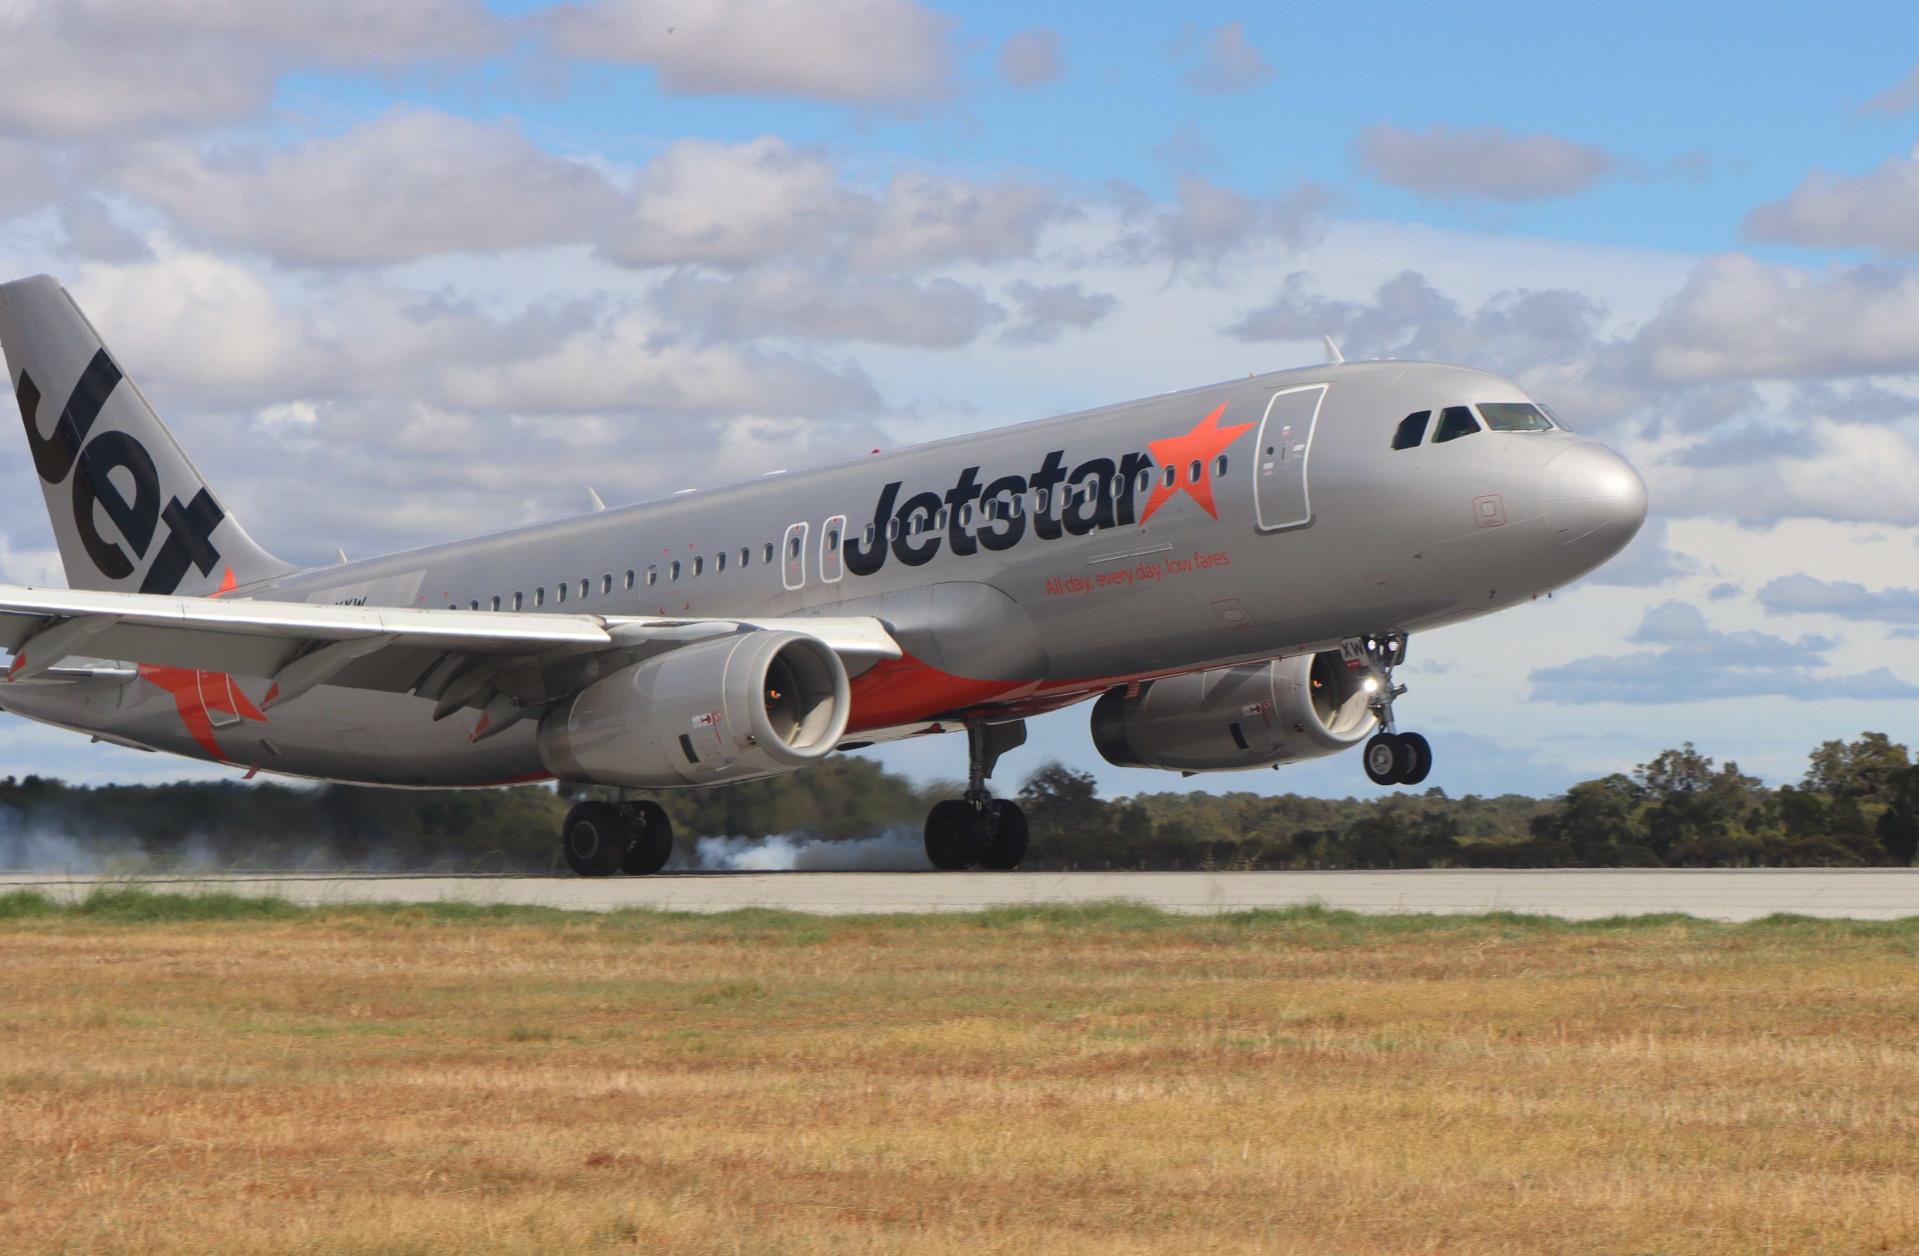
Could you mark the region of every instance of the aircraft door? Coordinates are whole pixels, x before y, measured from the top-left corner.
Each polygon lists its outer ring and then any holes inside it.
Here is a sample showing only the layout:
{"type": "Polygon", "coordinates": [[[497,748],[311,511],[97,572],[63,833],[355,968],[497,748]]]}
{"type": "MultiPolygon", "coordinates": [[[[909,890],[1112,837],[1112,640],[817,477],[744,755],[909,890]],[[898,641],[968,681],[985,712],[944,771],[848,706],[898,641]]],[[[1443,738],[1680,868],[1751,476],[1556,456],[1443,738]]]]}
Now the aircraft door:
{"type": "Polygon", "coordinates": [[[1259,429],[1254,469],[1257,525],[1264,532],[1307,526],[1312,520],[1308,481],[1309,456],[1319,413],[1328,385],[1320,384],[1285,390],[1272,396],[1259,429]]]}

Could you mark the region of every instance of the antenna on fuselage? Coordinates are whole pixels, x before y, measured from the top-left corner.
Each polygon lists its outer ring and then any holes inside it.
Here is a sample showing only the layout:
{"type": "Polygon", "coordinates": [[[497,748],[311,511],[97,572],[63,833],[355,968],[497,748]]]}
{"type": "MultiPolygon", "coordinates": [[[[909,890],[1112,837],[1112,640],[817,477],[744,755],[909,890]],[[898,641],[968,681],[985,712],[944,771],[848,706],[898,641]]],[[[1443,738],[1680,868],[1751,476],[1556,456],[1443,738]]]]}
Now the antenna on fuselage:
{"type": "Polygon", "coordinates": [[[1343,353],[1330,335],[1322,336],[1327,355],[1327,364],[1332,365],[1343,364],[1345,360],[1343,353]]]}

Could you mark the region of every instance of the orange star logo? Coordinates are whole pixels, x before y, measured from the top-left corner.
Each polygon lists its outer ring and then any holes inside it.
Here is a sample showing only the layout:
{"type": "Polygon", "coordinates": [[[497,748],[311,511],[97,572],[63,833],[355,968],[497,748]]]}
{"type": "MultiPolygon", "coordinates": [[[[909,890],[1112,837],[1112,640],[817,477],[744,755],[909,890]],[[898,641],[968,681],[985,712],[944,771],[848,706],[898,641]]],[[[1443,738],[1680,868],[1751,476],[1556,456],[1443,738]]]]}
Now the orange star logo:
{"type": "Polygon", "coordinates": [[[1212,471],[1215,458],[1241,435],[1253,427],[1252,422],[1221,429],[1218,424],[1226,406],[1223,402],[1189,432],[1181,436],[1149,442],[1150,451],[1160,466],[1174,468],[1176,484],[1168,485],[1162,473],[1156,480],[1156,487],[1139,518],[1142,525],[1166,502],[1182,491],[1187,492],[1212,518],[1218,518],[1212,490],[1212,471]],[[1191,471],[1195,465],[1199,470],[1196,478],[1191,471]]]}
{"type": "Polygon", "coordinates": [[[232,676],[222,673],[139,663],[137,670],[142,678],[166,692],[174,699],[182,722],[195,741],[212,756],[223,761],[227,759],[216,738],[213,716],[228,715],[259,722],[267,722],[267,717],[242,691],[232,676]]]}

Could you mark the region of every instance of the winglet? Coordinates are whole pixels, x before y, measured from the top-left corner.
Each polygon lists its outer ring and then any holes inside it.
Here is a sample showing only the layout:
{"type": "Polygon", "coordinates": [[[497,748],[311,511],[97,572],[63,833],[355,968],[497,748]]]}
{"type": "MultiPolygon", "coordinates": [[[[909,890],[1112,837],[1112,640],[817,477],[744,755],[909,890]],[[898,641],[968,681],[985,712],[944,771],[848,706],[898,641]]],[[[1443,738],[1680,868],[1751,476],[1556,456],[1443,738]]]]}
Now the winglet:
{"type": "Polygon", "coordinates": [[[594,512],[604,512],[607,508],[606,504],[597,492],[597,491],[588,485],[586,490],[594,512]]]}
{"type": "Polygon", "coordinates": [[[1329,334],[1322,337],[1327,355],[1327,364],[1332,365],[1343,364],[1346,360],[1338,346],[1329,334]]]}

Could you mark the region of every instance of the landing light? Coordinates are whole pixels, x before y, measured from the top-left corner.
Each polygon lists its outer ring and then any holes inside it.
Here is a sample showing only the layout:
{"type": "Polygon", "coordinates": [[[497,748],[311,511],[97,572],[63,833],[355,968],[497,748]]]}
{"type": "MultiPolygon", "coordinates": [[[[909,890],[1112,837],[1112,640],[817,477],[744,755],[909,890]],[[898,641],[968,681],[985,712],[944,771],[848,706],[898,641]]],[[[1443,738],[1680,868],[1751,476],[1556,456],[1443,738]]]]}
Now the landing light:
{"type": "Polygon", "coordinates": [[[1377,692],[1379,688],[1379,683],[1377,679],[1372,677],[1368,677],[1362,683],[1362,690],[1369,695],[1377,692]]]}

